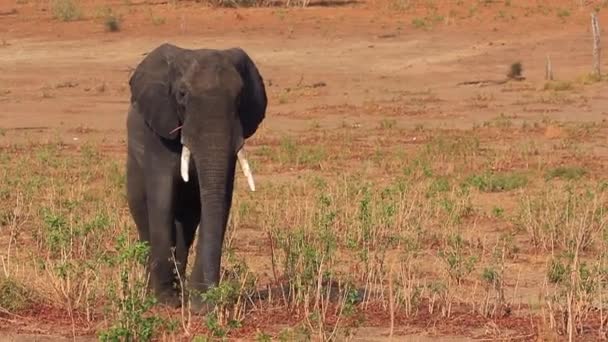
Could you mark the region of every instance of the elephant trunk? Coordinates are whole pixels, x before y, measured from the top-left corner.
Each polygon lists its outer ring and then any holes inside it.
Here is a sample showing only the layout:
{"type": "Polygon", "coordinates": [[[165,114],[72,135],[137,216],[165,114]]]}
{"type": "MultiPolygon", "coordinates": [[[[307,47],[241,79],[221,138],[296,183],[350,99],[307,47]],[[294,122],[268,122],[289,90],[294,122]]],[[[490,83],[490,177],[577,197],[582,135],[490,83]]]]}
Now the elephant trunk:
{"type": "Polygon", "coordinates": [[[234,149],[230,139],[226,139],[226,135],[212,133],[204,139],[206,143],[197,144],[192,147],[192,156],[196,165],[199,183],[201,204],[201,219],[196,250],[196,258],[191,279],[191,289],[203,292],[218,284],[220,275],[220,268],[223,240],[232,200],[232,196],[236,158],[234,149]]]}

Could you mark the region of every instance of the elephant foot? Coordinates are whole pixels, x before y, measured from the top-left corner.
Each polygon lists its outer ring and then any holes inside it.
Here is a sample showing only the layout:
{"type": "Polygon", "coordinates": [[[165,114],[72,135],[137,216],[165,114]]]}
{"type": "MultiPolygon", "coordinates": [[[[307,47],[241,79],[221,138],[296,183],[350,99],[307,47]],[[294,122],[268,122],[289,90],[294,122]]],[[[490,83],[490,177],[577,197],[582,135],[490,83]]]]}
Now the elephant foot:
{"type": "Polygon", "coordinates": [[[172,309],[179,308],[181,305],[181,300],[177,293],[174,291],[166,291],[156,295],[157,304],[161,306],[167,307],[172,309]]]}
{"type": "Polygon", "coordinates": [[[196,315],[204,316],[213,311],[214,309],[214,305],[204,301],[200,296],[190,296],[190,312],[196,315]]]}
{"type": "Polygon", "coordinates": [[[187,293],[188,299],[189,309],[191,313],[200,316],[204,316],[211,312],[215,309],[215,305],[207,300],[205,300],[201,292],[197,290],[192,289],[187,293]]]}
{"type": "Polygon", "coordinates": [[[216,307],[216,302],[212,297],[216,297],[208,292],[213,289],[213,287],[199,282],[195,283],[193,282],[188,285],[187,295],[189,307],[190,312],[196,315],[205,316],[210,313],[214,311],[216,307]]]}

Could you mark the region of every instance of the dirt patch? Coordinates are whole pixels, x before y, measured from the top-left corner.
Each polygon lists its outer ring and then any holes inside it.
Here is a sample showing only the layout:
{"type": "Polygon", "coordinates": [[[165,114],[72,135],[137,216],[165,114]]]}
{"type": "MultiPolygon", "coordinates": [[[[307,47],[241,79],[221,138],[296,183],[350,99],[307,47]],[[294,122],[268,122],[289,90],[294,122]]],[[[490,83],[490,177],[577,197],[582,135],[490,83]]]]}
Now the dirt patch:
{"type": "MultiPolygon", "coordinates": [[[[563,283],[547,283],[547,269],[555,260],[540,236],[542,226],[520,208],[535,209],[535,200],[557,209],[565,195],[544,194],[570,181],[581,182],[577,172],[560,172],[557,180],[549,180],[552,169],[563,166],[584,168],[584,182],[603,180],[602,166],[608,158],[606,81],[589,79],[591,44],[588,15],[592,5],[579,6],[578,2],[483,1],[443,2],[385,0],[332,4],[313,3],[307,8],[214,8],[198,2],[97,1],[80,4],[81,19],[65,22],[53,17],[52,2],[0,0],[0,145],[6,173],[15,172],[11,185],[0,189],[0,223],[14,232],[20,213],[15,214],[14,188],[33,193],[31,210],[23,233],[2,233],[0,245],[9,252],[0,255],[5,261],[14,243],[39,247],[40,236],[27,234],[41,229],[29,220],[42,215],[35,204],[65,196],[57,207],[70,207],[79,195],[92,202],[102,197],[114,198],[94,209],[114,208],[125,227],[128,214],[112,184],[120,184],[125,151],[125,121],[129,98],[128,79],[134,67],[151,49],[166,41],[185,47],[227,48],[239,45],[251,55],[264,77],[269,100],[267,119],[249,144],[261,189],[257,202],[239,192],[241,219],[234,248],[263,283],[277,281],[269,268],[268,228],[283,223],[286,232],[315,215],[309,211],[326,192],[337,198],[341,221],[335,224],[347,246],[364,238],[347,234],[366,205],[366,190],[379,188],[373,198],[381,203],[393,192],[420,186],[399,200],[395,208],[386,203],[373,227],[386,225],[384,214],[400,212],[398,229],[427,229],[415,260],[426,265],[417,284],[438,302],[454,304],[454,315],[448,318],[440,309],[424,301],[415,315],[401,307],[391,319],[385,294],[388,262],[399,258],[377,252],[379,272],[356,263],[356,247],[342,248],[345,274],[370,274],[366,287],[378,286],[382,304],[359,311],[361,321],[351,319],[354,340],[387,341],[391,320],[398,339],[464,341],[474,338],[512,338],[520,341],[565,332],[558,308],[548,318],[539,294],[554,290],[563,283]],[[456,279],[446,269],[441,255],[458,244],[449,238],[455,234],[466,239],[467,258],[479,257],[476,272],[464,278],[455,293],[441,291],[456,279]],[[495,294],[488,282],[497,266],[491,262],[499,244],[504,255],[504,294],[495,294]],[[511,63],[522,62],[525,80],[467,85],[461,82],[505,78],[511,63]],[[479,313],[496,297],[506,296],[511,314],[489,318],[479,313]],[[121,18],[118,32],[108,32],[103,20],[109,9],[121,18]],[[74,158],[97,166],[74,175],[66,168],[74,158]],[[557,83],[548,84],[544,78],[545,56],[551,56],[557,83]],[[275,216],[275,209],[287,204],[297,213],[292,217],[275,216]],[[77,187],[45,193],[59,184],[83,184],[87,191],[77,187]],[[23,164],[33,173],[23,180],[13,168],[23,164]],[[442,217],[444,210],[457,216],[442,217]],[[414,211],[419,216],[402,219],[414,211]],[[474,195],[459,192],[466,187],[474,195]]],[[[91,335],[101,326],[109,326],[103,319],[69,315],[62,303],[61,288],[50,288],[46,273],[39,270],[31,283],[56,302],[18,315],[0,313],[1,340],[19,341],[59,339],[45,335],[60,326],[62,335],[91,335]]],[[[265,331],[276,337],[287,327],[311,324],[303,313],[273,310],[250,313],[242,328],[230,337],[249,339],[265,331]]],[[[379,246],[396,246],[393,255],[409,249],[410,230],[405,236],[387,238],[379,246]]],[[[606,326],[588,313],[583,336],[606,326]]],[[[583,258],[600,260],[600,252],[591,249],[583,258]]],[[[24,263],[35,269],[32,255],[20,255],[24,263]]],[[[27,271],[16,266],[16,276],[27,280],[27,271]]],[[[403,272],[402,296],[410,292],[403,272]]],[[[608,19],[608,12],[600,10],[600,21],[608,19]]],[[[116,248],[104,240],[102,248],[116,248]]],[[[338,318],[328,315],[327,324],[338,318]]]]}

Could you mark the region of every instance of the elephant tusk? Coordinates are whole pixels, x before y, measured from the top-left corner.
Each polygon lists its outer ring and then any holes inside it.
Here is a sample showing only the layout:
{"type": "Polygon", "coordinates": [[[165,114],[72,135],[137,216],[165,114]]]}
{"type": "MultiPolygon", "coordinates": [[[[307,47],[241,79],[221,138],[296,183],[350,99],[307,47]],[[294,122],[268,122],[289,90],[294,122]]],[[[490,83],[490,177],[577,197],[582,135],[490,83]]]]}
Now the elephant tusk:
{"type": "Polygon", "coordinates": [[[181,162],[180,166],[180,170],[181,176],[184,181],[184,182],[188,182],[189,178],[189,172],[190,154],[191,154],[189,149],[184,145],[182,145],[181,162]]]}
{"type": "Polygon", "coordinates": [[[241,148],[237,153],[237,157],[240,165],[246,178],[251,191],[255,191],[255,186],[253,176],[247,160],[245,157],[243,148],[241,148]]]}

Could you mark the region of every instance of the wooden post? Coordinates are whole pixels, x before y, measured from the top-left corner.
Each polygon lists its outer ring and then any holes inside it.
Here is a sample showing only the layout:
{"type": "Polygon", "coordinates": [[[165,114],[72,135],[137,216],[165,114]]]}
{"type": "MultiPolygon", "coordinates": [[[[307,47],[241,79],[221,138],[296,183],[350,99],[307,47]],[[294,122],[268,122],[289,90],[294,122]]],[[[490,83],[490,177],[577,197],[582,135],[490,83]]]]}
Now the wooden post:
{"type": "Polygon", "coordinates": [[[550,81],[553,80],[553,75],[551,59],[550,59],[549,55],[547,55],[546,60],[546,72],[545,79],[550,81]]]}
{"type": "Polygon", "coordinates": [[[599,78],[600,76],[601,78],[600,67],[601,50],[600,43],[600,34],[599,23],[597,17],[597,13],[593,12],[591,15],[592,30],[593,36],[593,74],[599,78]]]}

